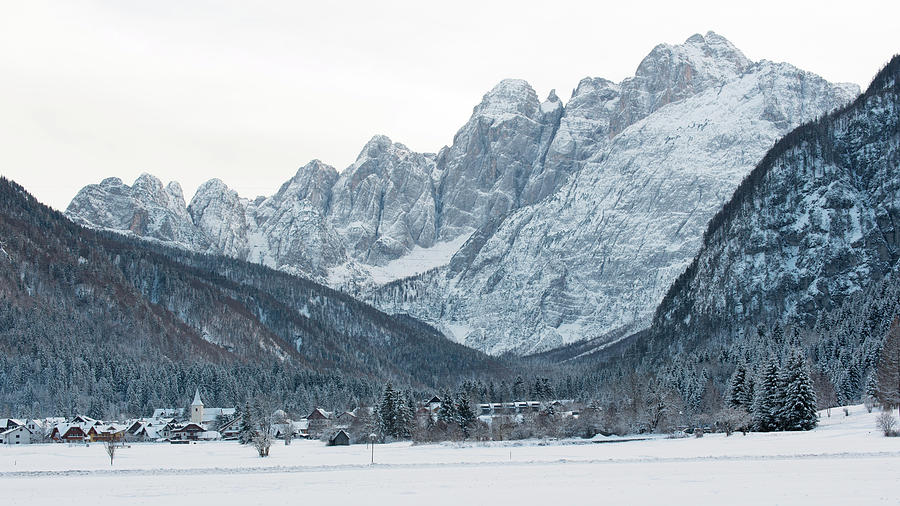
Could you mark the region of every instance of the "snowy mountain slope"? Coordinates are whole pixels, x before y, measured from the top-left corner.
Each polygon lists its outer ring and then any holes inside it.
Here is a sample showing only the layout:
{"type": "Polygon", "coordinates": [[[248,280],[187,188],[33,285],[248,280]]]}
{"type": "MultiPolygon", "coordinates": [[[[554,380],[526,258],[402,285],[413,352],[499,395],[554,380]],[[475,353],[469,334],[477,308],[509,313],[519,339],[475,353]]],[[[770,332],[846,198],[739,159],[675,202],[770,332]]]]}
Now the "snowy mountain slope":
{"type": "Polygon", "coordinates": [[[452,141],[436,155],[417,153],[380,135],[372,138],[352,165],[340,173],[316,160],[305,166],[273,196],[246,201],[215,179],[201,186],[185,213],[141,192],[100,193],[92,184],[74,198],[66,214],[83,224],[167,241],[198,251],[232,256],[303,275],[368,298],[387,311],[407,312],[429,320],[462,342],[488,351],[525,353],[646,325],[664,290],[696,253],[703,226],[773,142],[793,127],[850,100],[858,91],[853,85],[835,85],[786,64],[750,61],[725,38],[710,32],[677,45],[660,44],[640,63],[634,76],[616,84],[596,77],[582,80],[565,107],[553,91],[543,103],[525,80],[504,80],[485,95],[452,141]],[[151,227],[130,226],[134,221],[171,224],[151,227]],[[415,277],[375,291],[375,287],[407,276],[415,277]]]}
{"type": "MultiPolygon", "coordinates": [[[[699,248],[703,228],[772,143],[798,123],[818,117],[855,96],[853,87],[830,84],[814,75],[788,65],[762,62],[739,66],[744,72],[723,83],[662,107],[608,140],[608,147],[591,155],[561,189],[540,203],[515,211],[480,245],[463,248],[448,269],[385,287],[372,300],[387,311],[408,312],[438,324],[460,341],[491,353],[541,351],[581,339],[608,335],[612,338],[648,325],[652,312],[673,280],[683,271],[699,248]]],[[[617,94],[609,99],[617,104],[617,94]]]]}
{"type": "Polygon", "coordinates": [[[796,129],[776,144],[709,224],[702,247],[687,270],[670,289],[654,317],[654,332],[674,341],[728,331],[729,327],[791,319],[812,323],[818,313],[836,308],[848,295],[854,294],[892,270],[900,255],[900,57],[896,57],[876,77],[866,92],[850,105],[830,115],[796,129]]]}

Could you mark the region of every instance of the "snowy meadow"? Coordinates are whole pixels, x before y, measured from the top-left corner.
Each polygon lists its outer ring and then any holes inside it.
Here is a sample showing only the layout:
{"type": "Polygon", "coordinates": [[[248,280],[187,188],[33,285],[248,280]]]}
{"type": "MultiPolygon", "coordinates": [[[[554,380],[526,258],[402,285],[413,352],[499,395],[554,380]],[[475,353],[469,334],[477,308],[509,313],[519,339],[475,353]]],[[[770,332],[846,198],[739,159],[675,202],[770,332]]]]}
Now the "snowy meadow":
{"type": "Polygon", "coordinates": [[[133,444],[118,451],[112,467],[102,445],[68,446],[61,443],[0,448],[0,480],[5,504],[24,505],[63,504],[255,504],[288,501],[325,501],[338,504],[499,504],[570,500],[644,504],[656,502],[703,504],[896,504],[895,484],[900,471],[900,438],[885,438],[876,428],[877,409],[868,414],[863,406],[851,406],[849,416],[834,408],[828,418],[823,411],[821,425],[811,432],[734,434],[730,437],[720,434],[675,439],[660,435],[636,442],[611,439],[415,445],[406,442],[374,446],[374,466],[370,446],[328,447],[318,441],[294,441],[291,446],[274,446],[268,459],[257,458],[253,449],[233,442],[212,442],[187,445],[133,444]]]}

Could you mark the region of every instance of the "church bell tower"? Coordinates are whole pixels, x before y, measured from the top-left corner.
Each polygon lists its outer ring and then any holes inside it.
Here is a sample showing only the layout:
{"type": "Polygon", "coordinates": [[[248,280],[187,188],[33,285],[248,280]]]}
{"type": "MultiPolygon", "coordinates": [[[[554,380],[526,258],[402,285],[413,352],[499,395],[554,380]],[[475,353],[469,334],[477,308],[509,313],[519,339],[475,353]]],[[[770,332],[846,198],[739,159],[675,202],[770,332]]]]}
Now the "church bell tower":
{"type": "Polygon", "coordinates": [[[200,397],[199,389],[197,389],[191,406],[191,423],[201,424],[203,417],[203,412],[204,406],[200,397]]]}

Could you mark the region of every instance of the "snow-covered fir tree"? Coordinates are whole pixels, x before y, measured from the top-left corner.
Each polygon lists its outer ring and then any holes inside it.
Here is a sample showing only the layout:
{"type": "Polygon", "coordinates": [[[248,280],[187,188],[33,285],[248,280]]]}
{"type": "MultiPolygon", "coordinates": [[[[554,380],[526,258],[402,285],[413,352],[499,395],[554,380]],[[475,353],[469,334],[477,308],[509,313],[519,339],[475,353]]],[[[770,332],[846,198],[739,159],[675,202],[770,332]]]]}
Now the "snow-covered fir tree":
{"type": "Polygon", "coordinates": [[[253,441],[253,439],[256,434],[256,423],[254,411],[249,401],[247,401],[241,411],[241,422],[238,437],[238,441],[242,444],[247,444],[253,441]]]}
{"type": "Polygon", "coordinates": [[[456,420],[463,432],[464,437],[468,437],[472,428],[477,420],[476,414],[472,408],[468,395],[464,389],[457,394],[455,410],[456,420]]]}
{"type": "Polygon", "coordinates": [[[378,407],[378,419],[381,433],[386,436],[395,437],[398,429],[397,410],[397,393],[393,388],[390,382],[385,387],[381,402],[378,407]]]}
{"type": "Polygon", "coordinates": [[[758,385],[757,395],[752,412],[755,429],[762,432],[778,430],[780,426],[779,418],[782,400],[778,368],[775,357],[770,357],[764,367],[758,385]]]}
{"type": "Polygon", "coordinates": [[[457,412],[453,397],[449,392],[444,392],[441,396],[441,403],[438,409],[437,415],[437,419],[447,424],[457,422],[457,412]]]}
{"type": "Polygon", "coordinates": [[[788,361],[784,369],[784,374],[781,382],[783,390],[781,412],[779,421],[782,430],[810,430],[816,427],[818,420],[816,398],[803,354],[800,350],[795,350],[788,361]]]}
{"type": "Polygon", "coordinates": [[[750,409],[745,403],[747,398],[746,393],[747,384],[746,383],[747,378],[746,369],[743,364],[739,364],[732,376],[729,386],[727,401],[727,406],[734,408],[739,408],[750,409]]]}

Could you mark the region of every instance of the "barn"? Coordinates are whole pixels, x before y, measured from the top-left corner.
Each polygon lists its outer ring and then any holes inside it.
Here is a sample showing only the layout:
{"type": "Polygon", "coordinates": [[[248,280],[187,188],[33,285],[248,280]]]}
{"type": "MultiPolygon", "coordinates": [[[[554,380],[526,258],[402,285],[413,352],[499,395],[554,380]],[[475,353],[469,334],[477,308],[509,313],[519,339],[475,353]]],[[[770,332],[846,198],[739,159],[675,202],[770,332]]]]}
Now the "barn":
{"type": "Polygon", "coordinates": [[[350,446],[350,438],[348,433],[343,430],[339,430],[329,439],[328,446],[350,446]]]}

